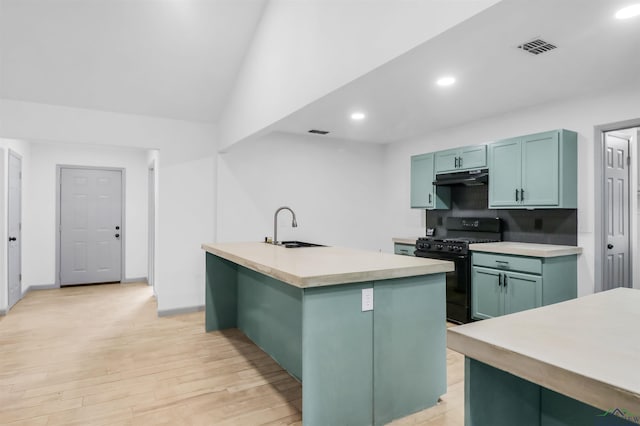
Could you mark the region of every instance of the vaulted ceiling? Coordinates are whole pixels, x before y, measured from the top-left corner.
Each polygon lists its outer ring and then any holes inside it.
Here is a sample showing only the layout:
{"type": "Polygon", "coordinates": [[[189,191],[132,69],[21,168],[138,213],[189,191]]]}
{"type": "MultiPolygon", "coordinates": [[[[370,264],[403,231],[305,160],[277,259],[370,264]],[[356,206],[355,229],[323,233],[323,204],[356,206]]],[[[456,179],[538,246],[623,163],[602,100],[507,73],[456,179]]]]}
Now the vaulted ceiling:
{"type": "Polygon", "coordinates": [[[192,121],[216,122],[225,103],[261,16],[266,0],[0,0],[0,98],[192,121]]]}
{"type": "MultiPolygon", "coordinates": [[[[380,143],[391,142],[485,117],[594,92],[640,84],[640,18],[621,21],[612,18],[617,9],[628,4],[628,0],[503,0],[447,31],[271,125],[264,130],[306,134],[311,127],[330,131],[330,137],[380,143]],[[516,46],[537,37],[554,44],[557,48],[537,56],[524,52],[516,46]],[[445,88],[434,85],[435,79],[447,73],[456,76],[457,84],[445,88]],[[367,118],[357,123],[348,117],[356,110],[365,112],[367,118]]],[[[0,0],[0,98],[107,111],[213,123],[218,122],[268,0],[0,0]]]]}

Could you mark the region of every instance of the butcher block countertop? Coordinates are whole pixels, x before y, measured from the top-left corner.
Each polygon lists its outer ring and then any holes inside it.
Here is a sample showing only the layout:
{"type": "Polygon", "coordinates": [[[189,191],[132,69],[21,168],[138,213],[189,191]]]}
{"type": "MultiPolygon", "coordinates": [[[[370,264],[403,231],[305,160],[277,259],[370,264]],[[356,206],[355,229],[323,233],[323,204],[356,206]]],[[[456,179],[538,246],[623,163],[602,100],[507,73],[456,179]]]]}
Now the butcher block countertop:
{"type": "Polygon", "coordinates": [[[505,241],[492,243],[482,243],[472,244],[468,247],[471,251],[495,253],[537,257],[555,257],[582,254],[582,247],[559,245],[528,243],[505,241]]]}
{"type": "Polygon", "coordinates": [[[448,329],[448,347],[469,357],[580,401],[605,411],[617,407],[623,407],[634,413],[640,413],[640,289],[619,288],[539,308],[448,329]]]}
{"type": "Polygon", "coordinates": [[[300,288],[313,287],[406,277],[448,272],[455,270],[452,262],[369,251],[337,247],[316,247],[288,248],[260,242],[243,242],[241,243],[222,243],[202,244],[202,249],[217,256],[300,288]]]}

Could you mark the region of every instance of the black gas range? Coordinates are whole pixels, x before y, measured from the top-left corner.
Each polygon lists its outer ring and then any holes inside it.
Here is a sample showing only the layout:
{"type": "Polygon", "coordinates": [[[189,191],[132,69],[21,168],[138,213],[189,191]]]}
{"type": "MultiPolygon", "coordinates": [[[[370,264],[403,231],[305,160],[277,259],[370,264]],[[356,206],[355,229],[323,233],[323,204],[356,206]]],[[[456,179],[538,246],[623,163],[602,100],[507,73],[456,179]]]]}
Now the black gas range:
{"type": "Polygon", "coordinates": [[[470,244],[492,242],[501,241],[498,239],[484,238],[486,239],[478,238],[469,238],[467,237],[449,238],[421,237],[416,242],[416,250],[426,253],[433,252],[461,254],[468,254],[468,248],[470,244]]]}
{"type": "Polygon", "coordinates": [[[471,321],[471,256],[469,250],[469,244],[501,241],[501,222],[499,218],[450,217],[446,219],[446,235],[434,237],[421,237],[416,242],[415,256],[453,261],[455,265],[455,271],[446,274],[446,284],[447,320],[458,323],[467,323],[471,321]]]}

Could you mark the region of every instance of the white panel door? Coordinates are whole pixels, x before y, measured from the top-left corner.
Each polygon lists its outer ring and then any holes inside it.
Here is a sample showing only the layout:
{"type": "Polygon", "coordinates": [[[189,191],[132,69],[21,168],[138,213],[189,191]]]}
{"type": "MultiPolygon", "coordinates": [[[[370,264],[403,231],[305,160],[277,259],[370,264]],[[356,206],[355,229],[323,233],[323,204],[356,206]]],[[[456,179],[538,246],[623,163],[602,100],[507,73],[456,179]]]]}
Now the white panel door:
{"type": "Polygon", "coordinates": [[[122,173],[118,170],[86,169],[76,168],[61,168],[60,186],[60,285],[114,282],[121,280],[122,254],[122,237],[123,233],[122,220],[122,173]]]}
{"type": "Polygon", "coordinates": [[[605,197],[606,207],[605,211],[606,237],[605,275],[602,289],[606,290],[618,287],[630,287],[630,265],[629,261],[630,243],[629,224],[629,140],[606,133],[605,140],[606,147],[605,166],[605,197]]]}
{"type": "Polygon", "coordinates": [[[21,277],[21,183],[22,179],[21,166],[21,158],[9,151],[8,160],[8,260],[8,307],[10,308],[22,298],[21,277]]]}

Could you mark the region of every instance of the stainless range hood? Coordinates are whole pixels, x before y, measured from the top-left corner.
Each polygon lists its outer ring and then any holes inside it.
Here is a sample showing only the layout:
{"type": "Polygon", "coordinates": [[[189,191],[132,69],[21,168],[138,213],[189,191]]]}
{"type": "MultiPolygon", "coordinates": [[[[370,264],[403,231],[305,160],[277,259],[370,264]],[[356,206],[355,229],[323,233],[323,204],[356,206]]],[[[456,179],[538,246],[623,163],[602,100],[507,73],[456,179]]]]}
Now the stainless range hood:
{"type": "Polygon", "coordinates": [[[442,186],[448,186],[461,185],[468,186],[487,185],[489,177],[488,169],[475,169],[477,170],[472,170],[457,172],[437,174],[436,179],[433,183],[433,185],[442,186]]]}

